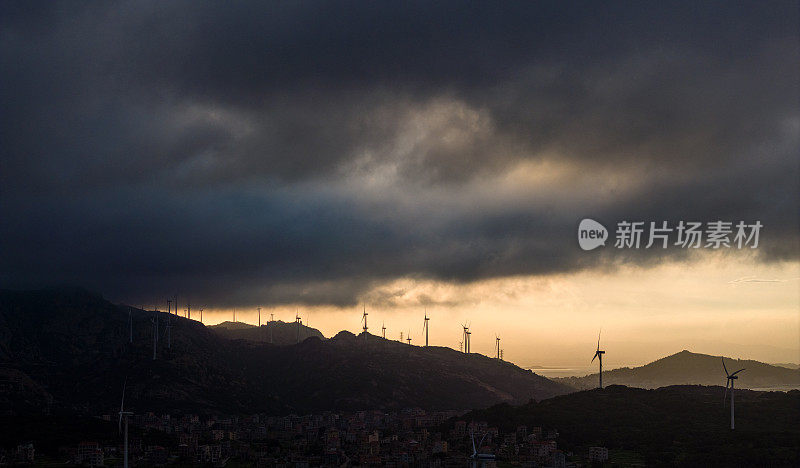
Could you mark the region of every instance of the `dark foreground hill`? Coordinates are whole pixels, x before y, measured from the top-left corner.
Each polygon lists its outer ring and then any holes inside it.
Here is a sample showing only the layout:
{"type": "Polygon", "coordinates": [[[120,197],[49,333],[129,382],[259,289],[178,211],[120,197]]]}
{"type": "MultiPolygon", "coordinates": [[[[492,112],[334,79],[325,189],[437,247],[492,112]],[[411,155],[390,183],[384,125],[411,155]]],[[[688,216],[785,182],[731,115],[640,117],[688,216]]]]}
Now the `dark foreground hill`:
{"type": "MultiPolygon", "coordinates": [[[[640,367],[614,369],[603,373],[604,385],[623,385],[649,389],[673,385],[724,385],[726,380],[721,357],[694,353],[685,350],[640,367]]],[[[737,388],[762,389],[784,389],[800,388],[800,370],[771,365],[756,361],[725,358],[726,366],[730,372],[744,368],[736,383],[737,388]]],[[[582,377],[571,377],[554,379],[578,389],[588,389],[596,387],[598,383],[598,373],[582,377]]]]}
{"type": "Polygon", "coordinates": [[[558,445],[578,453],[584,453],[589,446],[605,446],[611,451],[610,461],[622,466],[634,459],[652,466],[800,466],[800,391],[774,392],[736,391],[736,431],[729,430],[730,407],[723,406],[724,387],[676,386],[648,390],[618,386],[579,392],[518,406],[504,404],[469,413],[461,419],[484,421],[510,432],[521,425],[555,428],[559,431],[558,445]]]}
{"type": "Polygon", "coordinates": [[[293,322],[285,322],[278,320],[276,321],[270,321],[265,324],[258,326],[240,322],[232,322],[228,321],[208,327],[220,336],[227,339],[238,339],[263,343],[269,343],[277,345],[286,345],[295,344],[308,338],[313,337],[325,340],[325,338],[319,330],[304,325],[293,322]]]}
{"type": "Polygon", "coordinates": [[[82,291],[50,291],[28,292],[1,291],[0,296],[0,414],[22,414],[52,408],[87,414],[103,414],[118,408],[123,381],[128,380],[127,403],[133,411],[173,411],[282,414],[293,412],[419,407],[427,409],[465,409],[485,407],[503,401],[516,403],[563,394],[571,389],[516,366],[476,354],[466,355],[447,348],[424,348],[388,341],[369,335],[366,339],[343,332],[329,340],[310,338],[296,345],[280,346],[221,338],[202,324],[184,318],[111,304],[100,296],[82,291]],[[153,361],[153,336],[157,317],[159,336],[153,361]]]}

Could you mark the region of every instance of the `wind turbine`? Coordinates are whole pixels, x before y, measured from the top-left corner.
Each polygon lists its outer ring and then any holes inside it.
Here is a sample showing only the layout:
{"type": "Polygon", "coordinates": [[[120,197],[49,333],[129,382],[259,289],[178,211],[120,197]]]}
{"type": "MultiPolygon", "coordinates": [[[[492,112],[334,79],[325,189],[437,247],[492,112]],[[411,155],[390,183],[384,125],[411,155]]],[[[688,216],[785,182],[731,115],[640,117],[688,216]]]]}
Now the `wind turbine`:
{"type": "Polygon", "coordinates": [[[168,304],[168,314],[171,314],[172,312],[171,306],[172,300],[169,299],[167,300],[168,304]]]}
{"type": "Polygon", "coordinates": [[[597,349],[592,360],[592,363],[595,358],[599,358],[599,388],[601,389],[603,388],[602,379],[602,358],[606,351],[600,350],[599,346],[600,340],[600,332],[598,335],[597,349]]]}
{"type": "Polygon", "coordinates": [[[257,308],[258,312],[258,326],[261,327],[261,307],[259,307],[257,308]]]}
{"type": "Polygon", "coordinates": [[[429,333],[429,322],[430,318],[427,316],[427,312],[425,311],[424,321],[424,325],[423,327],[425,335],[425,347],[428,347],[429,339],[428,341],[429,333]]]}
{"type": "Polygon", "coordinates": [[[368,312],[367,314],[365,307],[365,303],[364,305],[363,314],[362,314],[363,330],[365,341],[366,343],[367,337],[368,327],[367,322],[368,312]]]}
{"type": "Polygon", "coordinates": [[[201,308],[199,309],[200,315],[200,321],[202,325],[203,322],[203,310],[205,309],[201,308]]]}
{"type": "Polygon", "coordinates": [[[408,345],[411,345],[412,338],[411,337],[411,333],[410,328],[408,334],[407,338],[408,345]]]}
{"type": "Polygon", "coordinates": [[[386,330],[385,323],[382,322],[382,338],[385,339],[386,334],[386,330]]]}
{"type": "Polygon", "coordinates": [[[300,329],[301,319],[298,312],[296,310],[296,317],[295,321],[296,325],[296,343],[299,343],[300,333],[300,329]]]}
{"type": "Polygon", "coordinates": [[[134,414],[128,411],[124,411],[124,403],[125,393],[127,382],[127,377],[126,379],[123,388],[123,390],[120,411],[119,412],[119,424],[118,422],[119,431],[122,432],[122,425],[124,420],[124,468],[128,468],[128,417],[134,414]]]}
{"type": "Polygon", "coordinates": [[[727,377],[726,390],[725,388],[724,402],[727,398],[728,387],[730,387],[731,399],[730,397],[731,405],[731,430],[734,430],[735,425],[734,422],[734,381],[739,378],[736,374],[746,369],[741,369],[732,373],[728,372],[724,362],[724,356],[722,360],[723,367],[727,377]]]}
{"type": "Polygon", "coordinates": [[[165,333],[167,337],[168,345],[168,349],[171,349],[171,324],[170,315],[168,312],[167,316],[167,320],[166,331],[165,333]]]}
{"type": "Polygon", "coordinates": [[[499,335],[496,335],[496,357],[499,361],[501,359],[500,340],[500,339],[499,335]]]}
{"type": "Polygon", "coordinates": [[[468,353],[468,325],[466,324],[462,324],[463,332],[462,338],[463,346],[463,351],[464,353],[468,353]]]}
{"type": "Polygon", "coordinates": [[[158,338],[158,316],[156,312],[155,318],[151,318],[151,322],[153,325],[153,355],[152,360],[156,360],[156,354],[158,338]]]}
{"type": "Polygon", "coordinates": [[[473,452],[470,458],[472,467],[478,467],[478,463],[480,460],[480,466],[485,467],[488,461],[494,461],[496,456],[492,454],[482,453],[478,453],[477,449],[481,447],[485,438],[488,434],[488,432],[484,435],[476,447],[474,437],[474,433],[470,431],[471,440],[472,442],[473,452]]]}
{"type": "Polygon", "coordinates": [[[466,330],[466,334],[465,349],[467,354],[471,353],[470,352],[471,331],[469,329],[469,323],[467,323],[466,330]]]}

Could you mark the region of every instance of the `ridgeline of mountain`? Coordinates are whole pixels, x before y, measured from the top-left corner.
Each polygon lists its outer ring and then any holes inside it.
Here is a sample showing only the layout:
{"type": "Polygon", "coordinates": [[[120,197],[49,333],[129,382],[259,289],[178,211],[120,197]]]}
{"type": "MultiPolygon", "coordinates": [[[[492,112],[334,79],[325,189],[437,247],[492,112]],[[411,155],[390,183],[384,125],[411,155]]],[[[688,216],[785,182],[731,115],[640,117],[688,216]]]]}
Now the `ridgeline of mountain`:
{"type": "Polygon", "coordinates": [[[798,390],[786,392],[760,392],[736,389],[735,406],[736,430],[730,431],[730,406],[723,406],[724,386],[673,386],[650,390],[617,386],[605,388],[578,392],[520,406],[503,404],[469,413],[459,419],[484,421],[505,431],[512,431],[523,425],[558,429],[558,445],[564,450],[585,453],[588,446],[602,446],[609,449],[611,466],[800,466],[800,394],[798,390]]]}
{"type": "Polygon", "coordinates": [[[320,331],[302,324],[298,324],[294,322],[284,322],[279,320],[269,322],[260,326],[253,325],[241,322],[234,322],[228,321],[208,327],[220,336],[227,339],[238,339],[263,343],[269,343],[277,345],[286,345],[295,344],[299,341],[303,341],[308,338],[315,337],[324,340],[325,338],[320,331]]]}
{"type": "Polygon", "coordinates": [[[503,401],[517,403],[564,394],[572,389],[513,365],[476,354],[466,355],[447,348],[423,348],[386,340],[370,335],[356,337],[346,331],[327,341],[312,337],[296,345],[279,346],[242,340],[227,340],[198,322],[162,312],[145,311],[108,302],[100,296],[79,290],[49,290],[45,291],[0,291],[0,414],[38,413],[47,408],[81,414],[113,413],[118,408],[123,382],[127,379],[126,407],[136,412],[168,410],[172,411],[287,414],[331,410],[388,409],[417,406],[427,409],[465,409],[485,407],[503,401]],[[153,360],[154,318],[158,320],[157,360],[153,360]]]}
{"type": "Polygon", "coordinates": [[[782,367],[790,369],[800,369],[800,364],[792,363],[771,363],[769,364],[778,367],[782,367]]]}
{"type": "MultiPolygon", "coordinates": [[[[694,353],[685,350],[675,354],[655,361],[640,367],[615,369],[603,372],[603,385],[623,385],[649,389],[674,385],[724,385],[726,380],[721,357],[694,353]]],[[[743,368],[747,369],[738,375],[736,388],[763,389],[783,389],[800,388],[800,370],[776,366],[752,360],[739,360],[725,357],[725,364],[730,372],[743,368]]],[[[594,388],[598,383],[598,373],[580,377],[569,377],[552,379],[580,390],[594,388]]]]}

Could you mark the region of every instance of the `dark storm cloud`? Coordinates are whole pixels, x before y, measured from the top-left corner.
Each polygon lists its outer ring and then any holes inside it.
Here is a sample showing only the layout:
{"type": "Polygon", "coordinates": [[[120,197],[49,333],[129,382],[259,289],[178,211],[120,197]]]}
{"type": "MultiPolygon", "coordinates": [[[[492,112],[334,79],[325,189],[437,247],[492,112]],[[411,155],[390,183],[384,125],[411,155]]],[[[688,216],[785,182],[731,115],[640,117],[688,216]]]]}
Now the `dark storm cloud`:
{"type": "Polygon", "coordinates": [[[620,220],[761,220],[765,226],[759,253],[764,260],[798,258],[798,191],[798,18],[796,4],[669,4],[600,6],[593,4],[430,4],[199,2],[4,4],[0,32],[2,146],[0,150],[0,280],[15,288],[61,282],[82,284],[131,301],[180,291],[203,303],[223,305],[292,302],[347,304],[378,283],[404,276],[462,281],[518,274],[545,274],[631,262],[646,264],[687,255],[679,250],[583,253],[574,242],[576,223],[586,216],[612,224],[620,220]],[[573,171],[543,196],[484,193],[481,187],[526,164],[544,163],[573,171]]]}

